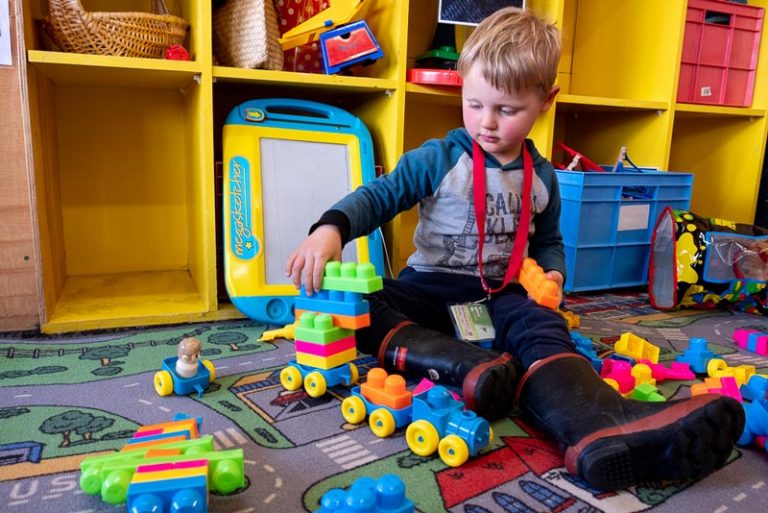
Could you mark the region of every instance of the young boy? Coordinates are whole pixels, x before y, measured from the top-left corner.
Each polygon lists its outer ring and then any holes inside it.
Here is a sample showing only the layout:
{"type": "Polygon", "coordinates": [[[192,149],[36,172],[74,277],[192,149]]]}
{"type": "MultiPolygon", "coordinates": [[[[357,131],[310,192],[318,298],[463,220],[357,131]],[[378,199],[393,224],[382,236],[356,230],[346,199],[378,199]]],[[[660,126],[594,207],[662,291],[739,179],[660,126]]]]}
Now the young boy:
{"type": "Polygon", "coordinates": [[[724,465],[743,427],[745,418],[739,403],[727,397],[708,395],[669,403],[643,403],[624,399],[593,371],[589,362],[577,354],[561,315],[530,300],[514,278],[523,254],[534,257],[561,289],[565,276],[562,240],[559,227],[560,199],[555,171],[527,137],[538,115],[550,109],[560,88],[555,83],[560,53],[559,32],[530,13],[507,7],[485,19],[466,42],[457,67],[463,79],[462,96],[464,126],[405,154],[392,172],[351,193],[324,213],[286,263],[286,274],[311,294],[321,283],[324,266],[329,259],[339,259],[345,242],[366,234],[418,203],[420,215],[414,238],[416,250],[396,280],[387,279],[383,290],[370,296],[371,327],[357,332],[359,350],[379,356],[379,363],[387,369],[460,387],[466,404],[491,421],[508,412],[515,402],[530,421],[554,437],[564,449],[567,469],[597,487],[612,490],[651,480],[699,478],[724,465]],[[454,339],[449,304],[480,302],[486,306],[495,330],[494,351],[454,339]],[[525,373],[517,384],[517,369],[525,373]]]}

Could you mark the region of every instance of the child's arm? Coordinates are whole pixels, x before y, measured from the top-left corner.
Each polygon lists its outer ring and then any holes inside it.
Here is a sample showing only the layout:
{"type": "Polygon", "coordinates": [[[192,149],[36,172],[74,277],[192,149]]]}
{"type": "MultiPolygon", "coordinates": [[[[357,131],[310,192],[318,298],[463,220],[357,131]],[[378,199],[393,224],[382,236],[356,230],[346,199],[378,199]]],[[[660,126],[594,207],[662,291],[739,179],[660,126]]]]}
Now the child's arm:
{"type": "Polygon", "coordinates": [[[311,295],[316,291],[320,290],[326,262],[330,260],[341,260],[342,246],[342,236],[339,228],[331,224],[324,224],[317,227],[299,246],[288,258],[285,269],[286,276],[291,278],[297,290],[303,283],[307,295],[311,295]]]}

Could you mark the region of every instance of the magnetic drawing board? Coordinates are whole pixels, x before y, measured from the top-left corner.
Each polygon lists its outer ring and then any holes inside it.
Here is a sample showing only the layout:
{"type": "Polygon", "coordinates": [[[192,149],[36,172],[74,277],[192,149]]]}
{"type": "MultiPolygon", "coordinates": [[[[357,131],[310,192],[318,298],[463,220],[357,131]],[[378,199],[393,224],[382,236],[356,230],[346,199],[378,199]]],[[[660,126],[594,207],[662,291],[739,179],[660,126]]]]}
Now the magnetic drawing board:
{"type": "MultiPolygon", "coordinates": [[[[273,324],[293,323],[293,302],[297,292],[283,271],[288,257],[306,236],[309,228],[325,210],[349,192],[374,178],[372,143],[367,129],[358,118],[338,108],[310,101],[279,99],[250,100],[234,108],[225,122],[223,133],[223,159],[225,168],[223,180],[224,250],[225,279],[227,291],[234,305],[246,315],[256,320],[273,324]]],[[[379,274],[383,275],[383,249],[379,234],[375,233],[347,244],[342,255],[343,261],[372,262],[379,274]]]]}

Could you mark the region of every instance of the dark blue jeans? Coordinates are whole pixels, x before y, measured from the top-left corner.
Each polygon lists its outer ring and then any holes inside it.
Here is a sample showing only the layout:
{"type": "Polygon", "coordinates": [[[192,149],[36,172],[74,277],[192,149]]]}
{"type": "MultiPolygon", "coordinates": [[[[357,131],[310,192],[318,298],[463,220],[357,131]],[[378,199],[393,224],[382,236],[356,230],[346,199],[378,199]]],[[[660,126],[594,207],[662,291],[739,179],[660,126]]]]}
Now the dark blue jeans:
{"type": "MultiPolygon", "coordinates": [[[[455,332],[447,305],[476,301],[485,297],[479,278],[460,274],[419,272],[407,267],[402,271],[397,279],[384,279],[384,289],[366,297],[370,303],[371,326],[357,331],[357,344],[361,351],[376,355],[381,342],[390,330],[403,321],[409,320],[424,327],[454,336],[455,332]]],[[[556,354],[576,352],[564,319],[559,313],[537,304],[528,298],[524,288],[513,283],[500,292],[495,294],[487,305],[496,333],[494,349],[512,354],[523,368],[527,369],[533,362],[556,354]]],[[[489,283],[494,289],[500,283],[489,283]]]]}

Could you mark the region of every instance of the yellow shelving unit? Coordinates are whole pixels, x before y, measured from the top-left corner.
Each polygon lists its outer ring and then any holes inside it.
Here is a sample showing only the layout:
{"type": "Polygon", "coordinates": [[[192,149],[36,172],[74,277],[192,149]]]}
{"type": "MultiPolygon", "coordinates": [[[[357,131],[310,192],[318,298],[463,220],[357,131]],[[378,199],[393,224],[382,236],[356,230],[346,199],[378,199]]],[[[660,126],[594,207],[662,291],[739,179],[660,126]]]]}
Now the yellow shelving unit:
{"type": "MultiPolygon", "coordinates": [[[[391,171],[402,153],[461,124],[460,94],[454,90],[405,83],[406,72],[417,56],[430,48],[437,16],[437,0],[370,0],[365,16],[385,53],[382,59],[347,76],[240,69],[213,65],[210,2],[199,0],[168,0],[171,12],[191,22],[186,43],[193,60],[186,62],[61,53],[45,50],[35,20],[47,14],[47,0],[23,0],[25,33],[45,311],[42,330],[52,332],[224,318],[239,315],[220,294],[217,251],[215,162],[221,159],[221,130],[230,109],[247,99],[276,96],[321,101],[342,107],[366,122],[376,149],[376,163],[391,171]]],[[[747,109],[675,103],[686,10],[686,1],[650,0],[527,0],[528,7],[562,27],[564,48],[558,80],[562,90],[553,109],[540,118],[532,135],[542,153],[560,161],[555,142],[559,140],[603,163],[613,162],[623,144],[636,164],[695,173],[692,208],[699,213],[752,223],[765,143],[768,93],[768,58],[759,61],[753,104],[747,109]]],[[[410,252],[415,211],[396,217],[387,230],[393,269],[400,270],[410,252]]],[[[145,0],[91,0],[84,3],[89,10],[147,10],[145,0]]],[[[761,54],[768,57],[767,38],[763,37],[761,54]]],[[[768,0],[750,0],[750,4],[768,7],[768,0]]]]}

